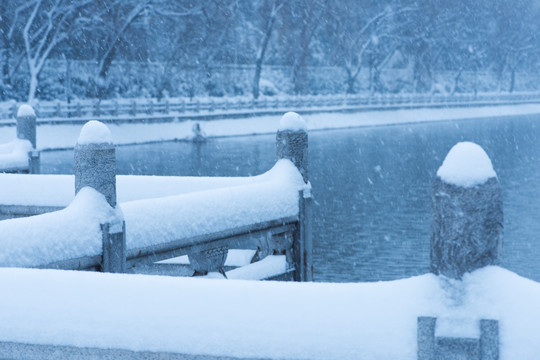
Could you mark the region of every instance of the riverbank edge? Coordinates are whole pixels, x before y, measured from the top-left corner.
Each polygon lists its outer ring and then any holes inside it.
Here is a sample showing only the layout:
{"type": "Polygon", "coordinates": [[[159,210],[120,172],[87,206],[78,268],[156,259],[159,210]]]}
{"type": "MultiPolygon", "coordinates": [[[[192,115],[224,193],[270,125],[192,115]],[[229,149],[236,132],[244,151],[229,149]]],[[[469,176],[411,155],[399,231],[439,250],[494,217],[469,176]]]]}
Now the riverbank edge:
{"type": "MultiPolygon", "coordinates": [[[[343,109],[328,110],[319,112],[309,111],[298,111],[306,120],[309,132],[381,126],[397,126],[446,121],[464,121],[491,118],[497,119],[521,116],[540,116],[540,103],[528,104],[502,104],[487,106],[453,107],[429,107],[409,109],[391,109],[368,111],[350,111],[343,109]]],[[[198,121],[196,117],[169,122],[108,123],[114,141],[117,146],[193,140],[195,136],[193,129],[195,124],[199,124],[200,129],[205,139],[213,139],[275,134],[279,126],[280,117],[286,110],[282,109],[271,115],[214,120],[198,121]]],[[[48,124],[38,123],[37,134],[37,149],[43,151],[70,150],[74,148],[77,137],[83,124],[48,124]]],[[[8,142],[15,138],[15,126],[0,132],[0,143],[8,142]]]]}

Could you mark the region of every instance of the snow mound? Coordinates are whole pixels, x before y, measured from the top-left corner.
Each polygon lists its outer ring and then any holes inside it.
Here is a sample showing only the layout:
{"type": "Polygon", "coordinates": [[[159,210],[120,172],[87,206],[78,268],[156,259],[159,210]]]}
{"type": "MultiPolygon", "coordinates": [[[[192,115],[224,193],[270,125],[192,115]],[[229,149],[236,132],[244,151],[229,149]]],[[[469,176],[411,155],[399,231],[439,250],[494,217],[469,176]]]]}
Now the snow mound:
{"type": "Polygon", "coordinates": [[[471,142],[459,142],[451,149],[443,162],[442,166],[437,170],[437,175],[444,182],[454,185],[467,188],[482,184],[491,178],[496,177],[490,158],[480,146],[471,142]]]}
{"type": "Polygon", "coordinates": [[[41,215],[23,218],[18,218],[0,221],[0,232],[3,236],[0,240],[0,267],[32,267],[84,256],[100,255],[102,251],[102,238],[100,224],[107,222],[118,222],[122,217],[120,210],[111,208],[102,194],[89,187],[83,187],[69,206],[62,210],[41,215]]]}
{"type": "MultiPolygon", "coordinates": [[[[395,281],[371,283],[301,283],[266,281],[262,282],[231,280],[225,281],[208,279],[28,269],[0,268],[0,282],[4,296],[0,296],[0,340],[15,342],[170,352],[240,358],[413,360],[417,359],[417,316],[435,316],[443,329],[435,330],[442,335],[469,336],[469,322],[478,333],[478,319],[498,319],[500,326],[500,360],[538,359],[540,351],[538,336],[540,332],[540,284],[524,278],[502,268],[491,266],[466,274],[462,280],[449,283],[446,279],[430,274],[395,281]],[[279,309],[279,311],[264,311],[260,309],[279,309]]],[[[278,262],[284,258],[272,257],[278,262]]]]}
{"type": "Polygon", "coordinates": [[[28,168],[28,152],[32,150],[32,144],[27,140],[20,139],[16,139],[8,143],[0,145],[0,171],[20,169],[28,168]]]}
{"type": "Polygon", "coordinates": [[[300,131],[307,131],[307,126],[305,120],[298,114],[294,112],[286,112],[282,117],[280,121],[279,130],[281,131],[285,130],[300,131]]]}
{"type": "Polygon", "coordinates": [[[34,111],[32,107],[30,105],[24,104],[18,108],[17,117],[25,117],[36,116],[34,111]]]}
{"type": "Polygon", "coordinates": [[[112,144],[112,136],[110,131],[106,125],[99,121],[95,120],[91,120],[86,123],[81,130],[77,143],[82,145],[84,144],[107,143],[112,144]]]}

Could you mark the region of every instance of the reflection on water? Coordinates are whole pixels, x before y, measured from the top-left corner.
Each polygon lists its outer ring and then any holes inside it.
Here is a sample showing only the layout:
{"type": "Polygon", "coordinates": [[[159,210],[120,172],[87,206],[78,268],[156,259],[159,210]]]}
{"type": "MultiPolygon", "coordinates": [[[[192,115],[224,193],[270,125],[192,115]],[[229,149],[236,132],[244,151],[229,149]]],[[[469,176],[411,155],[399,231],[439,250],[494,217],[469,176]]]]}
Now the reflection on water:
{"type": "MultiPolygon", "coordinates": [[[[337,282],[390,280],[428,272],[429,263],[429,195],[432,181],[448,150],[458,141],[474,141],[483,147],[491,158],[503,189],[505,220],[504,266],[522,275],[540,281],[540,171],[539,118],[528,117],[509,119],[465,121],[320,132],[310,133],[310,177],[316,202],[314,210],[314,263],[316,280],[337,282]]],[[[245,176],[258,174],[272,167],[275,159],[274,135],[213,140],[199,145],[181,142],[118,147],[118,173],[124,174],[245,176]]],[[[72,152],[46,152],[42,156],[44,173],[72,173],[72,152]]]]}

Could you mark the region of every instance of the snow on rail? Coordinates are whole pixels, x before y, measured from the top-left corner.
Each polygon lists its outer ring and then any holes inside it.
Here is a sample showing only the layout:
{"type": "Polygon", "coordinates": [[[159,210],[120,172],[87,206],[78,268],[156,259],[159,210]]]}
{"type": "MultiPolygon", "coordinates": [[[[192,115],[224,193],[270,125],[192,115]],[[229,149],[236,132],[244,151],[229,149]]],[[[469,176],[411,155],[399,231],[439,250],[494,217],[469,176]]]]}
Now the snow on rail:
{"type": "MultiPolygon", "coordinates": [[[[270,171],[260,175],[249,177],[212,177],[178,176],[116,175],[117,182],[118,202],[122,202],[163,197],[208,190],[227,187],[245,185],[268,181],[274,172],[270,171]]],[[[66,207],[75,197],[74,180],[74,175],[1,174],[0,179],[0,205],[40,206],[66,207]]]]}
{"type": "MultiPolygon", "coordinates": [[[[126,221],[127,243],[128,248],[147,246],[219,231],[240,226],[298,215],[298,192],[304,185],[301,175],[289,160],[281,160],[267,173],[251,178],[218,178],[213,184],[211,178],[205,178],[206,190],[181,194],[187,190],[178,188],[178,195],[121,202],[120,207],[126,221]]],[[[102,236],[100,224],[119,216],[105,201],[102,195],[90,188],[84,188],[66,208],[59,211],[31,217],[0,221],[0,249],[0,266],[37,266],[80,257],[99,255],[102,251],[102,236]]],[[[131,184],[131,189],[151,187],[154,177],[140,177],[131,184]],[[145,186],[144,180],[150,180],[145,186]]],[[[57,179],[64,181],[73,177],[56,177],[32,176],[34,180],[47,179],[50,187],[58,186],[57,179]]],[[[194,178],[184,179],[184,184],[195,184],[194,178]]],[[[2,186],[4,196],[14,191],[2,186]]],[[[45,201],[41,201],[40,205],[55,205],[45,201]]],[[[21,179],[16,176],[6,176],[12,179],[21,179]]],[[[37,189],[43,193],[43,188],[38,185],[37,189]]],[[[73,192],[73,181],[69,188],[73,192]]],[[[25,197],[28,202],[33,197],[25,197]]],[[[66,200],[65,195],[58,198],[66,200]]],[[[52,194],[52,199],[59,194],[52,194]]],[[[132,181],[125,177],[127,183],[132,181]]],[[[205,185],[198,184],[199,189],[205,185]]],[[[6,199],[0,199],[4,204],[6,199]]]]}
{"type": "Polygon", "coordinates": [[[121,206],[126,223],[127,247],[131,248],[148,246],[160,242],[168,242],[173,240],[222,231],[227,229],[298,215],[298,191],[303,188],[304,183],[296,167],[288,160],[279,160],[271,170],[262,177],[265,181],[239,186],[228,187],[155,199],[147,199],[122,203],[121,206]]]}
{"type": "Polygon", "coordinates": [[[106,202],[104,196],[91,188],[87,187],[81,190],[77,196],[67,208],[59,211],[31,217],[0,221],[0,232],[2,236],[0,240],[0,266],[7,267],[33,267],[74,258],[98,255],[102,254],[102,236],[100,225],[115,218],[117,214],[106,202]]]}

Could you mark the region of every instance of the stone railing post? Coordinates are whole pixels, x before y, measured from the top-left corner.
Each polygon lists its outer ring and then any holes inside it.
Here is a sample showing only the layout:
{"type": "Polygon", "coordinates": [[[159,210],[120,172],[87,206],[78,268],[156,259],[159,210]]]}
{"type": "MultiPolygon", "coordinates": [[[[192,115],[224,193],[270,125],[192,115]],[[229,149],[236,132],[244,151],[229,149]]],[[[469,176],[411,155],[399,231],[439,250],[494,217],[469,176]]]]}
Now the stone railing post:
{"type": "MultiPolygon", "coordinates": [[[[503,215],[501,189],[490,159],[481,147],[471,142],[460,142],[451,149],[437,173],[431,197],[432,215],[431,250],[431,272],[454,279],[459,280],[467,273],[488,265],[500,264],[503,238],[503,215]]],[[[432,317],[418,317],[417,330],[417,338],[418,360],[424,360],[473,358],[481,360],[499,360],[499,321],[490,319],[479,319],[480,338],[437,336],[436,331],[438,318],[432,317]]]]}
{"type": "Polygon", "coordinates": [[[313,249],[311,228],[312,230],[312,203],[313,199],[311,193],[311,189],[309,187],[299,191],[299,228],[294,231],[293,238],[293,262],[295,270],[293,274],[293,279],[296,281],[313,281],[313,261],[312,257],[313,249]]]}
{"type": "Polygon", "coordinates": [[[479,321],[480,333],[480,338],[467,338],[436,336],[437,318],[431,317],[417,317],[417,360],[424,360],[453,359],[466,359],[495,360],[499,360],[499,323],[495,320],[482,319],[479,321]]]}
{"type": "Polygon", "coordinates": [[[29,173],[32,174],[39,174],[40,172],[40,152],[36,150],[33,150],[28,153],[29,167],[29,173]]]}
{"type": "MultiPolygon", "coordinates": [[[[115,149],[109,129],[102,123],[98,121],[90,121],[83,126],[74,151],[75,190],[76,194],[84,187],[91,187],[103,195],[110,206],[115,209],[117,205],[116,194],[116,162],[115,149]]],[[[112,222],[101,224],[103,247],[102,272],[126,272],[126,240],[125,223],[120,217],[112,222]]]]}
{"type": "Polygon", "coordinates": [[[299,224],[293,235],[293,265],[295,269],[293,276],[294,281],[313,281],[312,246],[311,221],[312,215],[312,200],[311,189],[309,185],[308,172],[308,136],[306,123],[302,117],[296,113],[292,112],[288,112],[281,119],[279,128],[276,137],[276,151],[277,159],[289,159],[298,169],[306,184],[306,188],[299,191],[299,224]]]}
{"type": "Polygon", "coordinates": [[[306,183],[308,182],[308,136],[306,123],[302,117],[296,113],[292,112],[287,112],[281,119],[279,128],[276,137],[276,156],[278,160],[283,159],[289,159],[297,167],[306,183]]]}
{"type": "Polygon", "coordinates": [[[126,240],[125,221],[117,221],[119,222],[101,224],[103,250],[102,269],[103,272],[119,273],[125,273],[127,269],[126,258],[127,253],[126,248],[126,240]]]}
{"type": "Polygon", "coordinates": [[[135,116],[137,113],[137,104],[135,100],[132,100],[130,106],[128,113],[133,116],[135,116]]]}
{"type": "Polygon", "coordinates": [[[16,129],[17,138],[29,141],[34,149],[36,148],[36,115],[33,109],[30,105],[22,104],[18,109],[16,119],[17,128],[16,129]]]}
{"type": "Polygon", "coordinates": [[[40,152],[36,150],[36,126],[37,128],[36,119],[36,115],[33,109],[30,105],[23,104],[18,109],[16,119],[17,127],[16,131],[18,139],[27,140],[31,143],[33,150],[28,152],[28,161],[29,167],[28,172],[31,174],[38,174],[40,171],[40,152]]]}
{"type": "Polygon", "coordinates": [[[169,114],[170,110],[170,105],[168,99],[165,99],[164,102],[164,112],[165,114],[169,114]]]}
{"type": "Polygon", "coordinates": [[[17,118],[17,114],[18,110],[17,103],[14,101],[13,100],[9,110],[11,118],[17,118]]]}
{"type": "Polygon", "coordinates": [[[463,142],[455,145],[450,151],[438,171],[433,187],[431,199],[432,214],[431,231],[431,272],[460,280],[464,274],[488,265],[496,265],[500,263],[501,258],[503,235],[503,214],[501,189],[495,172],[488,156],[480,146],[469,142],[463,142]]]}
{"type": "Polygon", "coordinates": [[[94,120],[86,123],[82,129],[74,151],[75,192],[77,194],[83,187],[88,186],[93,188],[105,196],[107,201],[112,208],[116,207],[116,162],[115,149],[109,129],[103,123],[94,120]]]}

